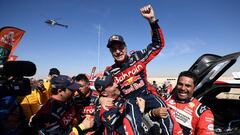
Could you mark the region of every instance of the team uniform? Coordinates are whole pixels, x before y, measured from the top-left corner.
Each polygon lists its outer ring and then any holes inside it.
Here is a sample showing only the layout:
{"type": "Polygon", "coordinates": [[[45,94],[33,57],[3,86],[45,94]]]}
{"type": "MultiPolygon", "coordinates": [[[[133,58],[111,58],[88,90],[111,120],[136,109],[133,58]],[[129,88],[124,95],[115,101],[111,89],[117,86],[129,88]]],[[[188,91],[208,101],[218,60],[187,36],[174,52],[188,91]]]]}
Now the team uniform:
{"type": "MultiPolygon", "coordinates": [[[[81,123],[86,117],[90,117],[94,118],[95,113],[96,109],[96,104],[98,100],[98,92],[94,91],[90,89],[90,90],[87,97],[76,96],[74,97],[73,98],[76,109],[76,116],[78,120],[78,123],[81,123]]],[[[93,128],[79,132],[79,134],[85,134],[89,135],[94,133],[96,129],[95,128],[94,126],[93,128]]]]}
{"type": "Polygon", "coordinates": [[[106,110],[99,105],[98,113],[97,113],[100,119],[100,124],[102,124],[101,128],[104,128],[102,132],[103,132],[104,135],[125,135],[125,131],[123,123],[124,117],[124,107],[125,101],[123,97],[119,96],[119,97],[113,100],[113,106],[108,106],[108,110],[106,110]]]}
{"type": "Polygon", "coordinates": [[[48,135],[67,135],[71,132],[72,128],[71,122],[76,114],[75,107],[73,103],[74,102],[68,102],[68,103],[56,100],[57,99],[52,98],[50,99],[49,99],[47,103],[42,106],[41,108],[33,118],[32,121],[31,125],[39,130],[39,134],[48,135]]]}
{"type": "Polygon", "coordinates": [[[174,129],[174,134],[176,134],[180,131],[182,130],[183,134],[186,135],[204,135],[202,134],[213,135],[214,133],[214,117],[210,109],[206,106],[199,102],[197,99],[193,98],[190,100],[183,102],[178,102],[176,99],[176,95],[171,95],[173,96],[169,96],[166,100],[166,102],[169,108],[172,115],[175,119],[178,124],[179,122],[180,127],[179,128],[181,129],[174,129]]]}
{"type": "MultiPolygon", "coordinates": [[[[143,132],[141,125],[142,119],[142,115],[139,109],[138,105],[136,105],[136,97],[142,97],[145,101],[146,105],[145,110],[148,111],[154,108],[161,107],[166,107],[165,103],[158,97],[154,95],[149,92],[148,87],[147,77],[146,70],[146,66],[161,50],[164,46],[164,41],[163,37],[162,32],[157,23],[157,21],[150,24],[152,29],[152,43],[142,50],[133,52],[128,58],[126,62],[120,64],[116,63],[105,70],[104,75],[112,75],[115,83],[117,83],[120,87],[121,92],[122,92],[126,99],[126,107],[125,109],[126,113],[126,117],[130,124],[126,126],[130,126],[134,130],[134,134],[138,134],[143,132]]],[[[159,122],[163,130],[163,134],[172,134],[172,119],[169,117],[165,119],[159,119],[159,122]]]]}

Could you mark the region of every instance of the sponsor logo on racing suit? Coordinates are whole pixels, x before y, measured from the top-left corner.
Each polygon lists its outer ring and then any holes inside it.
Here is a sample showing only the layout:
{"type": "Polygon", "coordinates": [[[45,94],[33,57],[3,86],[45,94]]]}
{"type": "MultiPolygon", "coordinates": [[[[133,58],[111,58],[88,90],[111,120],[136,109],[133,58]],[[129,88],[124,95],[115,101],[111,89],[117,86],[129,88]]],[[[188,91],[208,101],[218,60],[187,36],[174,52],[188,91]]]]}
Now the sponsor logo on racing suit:
{"type": "Polygon", "coordinates": [[[121,88],[124,94],[129,94],[131,92],[144,86],[144,82],[141,78],[139,74],[138,76],[135,76],[131,77],[125,81],[123,83],[121,86],[121,88]],[[130,87],[126,89],[122,89],[127,86],[128,86],[130,87]]]}
{"type": "Polygon", "coordinates": [[[60,124],[63,128],[64,127],[68,126],[73,119],[76,113],[74,108],[71,108],[68,112],[64,113],[64,114],[61,120],[60,119],[60,124]]]}
{"type": "Polygon", "coordinates": [[[125,80],[133,76],[134,76],[144,69],[143,65],[139,64],[140,65],[135,65],[129,69],[124,71],[125,72],[121,72],[121,74],[117,76],[114,77],[115,84],[116,82],[117,84],[124,81],[125,80]]]}
{"type": "Polygon", "coordinates": [[[95,107],[97,106],[94,105],[88,105],[90,106],[86,106],[82,108],[82,111],[83,115],[93,115],[95,111],[95,107]]]}
{"type": "Polygon", "coordinates": [[[169,104],[167,105],[173,110],[175,111],[172,111],[175,116],[177,122],[180,123],[180,124],[185,126],[191,129],[192,129],[192,120],[193,116],[190,114],[189,114],[186,112],[177,108],[176,107],[169,104]]]}

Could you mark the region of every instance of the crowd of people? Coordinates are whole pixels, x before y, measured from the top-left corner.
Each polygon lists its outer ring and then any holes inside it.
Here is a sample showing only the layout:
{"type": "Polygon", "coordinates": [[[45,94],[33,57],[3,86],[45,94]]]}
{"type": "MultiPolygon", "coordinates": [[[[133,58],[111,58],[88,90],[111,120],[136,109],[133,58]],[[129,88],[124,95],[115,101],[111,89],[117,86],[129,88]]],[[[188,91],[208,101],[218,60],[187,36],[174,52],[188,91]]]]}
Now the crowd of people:
{"type": "MultiPolygon", "coordinates": [[[[107,45],[115,62],[112,66],[108,66],[104,72],[103,76],[95,78],[94,86],[95,90],[90,88],[91,83],[86,74],[80,73],[73,77],[62,75],[57,68],[50,69],[47,81],[31,79],[32,90],[32,94],[22,97],[18,97],[18,103],[22,113],[20,117],[25,121],[23,127],[28,127],[27,131],[22,127],[15,131],[7,130],[11,127],[1,127],[1,133],[6,134],[12,134],[16,133],[27,134],[54,135],[81,135],[85,134],[89,135],[94,134],[117,135],[139,135],[146,134],[142,125],[142,121],[143,115],[148,114],[151,120],[157,122],[160,126],[162,132],[158,134],[168,135],[177,134],[183,135],[204,134],[214,134],[214,119],[211,110],[192,96],[193,92],[198,80],[196,75],[189,71],[182,71],[178,77],[177,83],[174,89],[172,88],[167,96],[159,96],[156,92],[155,84],[151,85],[148,81],[147,77],[146,66],[151,60],[157,56],[164,47],[164,43],[163,34],[159,26],[151,5],[147,5],[140,9],[141,15],[149,22],[152,32],[152,42],[145,48],[139,51],[135,51],[129,55],[127,53],[127,46],[122,36],[115,34],[109,37],[107,45]]],[[[1,124],[2,126],[5,118],[1,118],[1,124]]],[[[9,113],[8,117],[11,118],[9,113]]]]}

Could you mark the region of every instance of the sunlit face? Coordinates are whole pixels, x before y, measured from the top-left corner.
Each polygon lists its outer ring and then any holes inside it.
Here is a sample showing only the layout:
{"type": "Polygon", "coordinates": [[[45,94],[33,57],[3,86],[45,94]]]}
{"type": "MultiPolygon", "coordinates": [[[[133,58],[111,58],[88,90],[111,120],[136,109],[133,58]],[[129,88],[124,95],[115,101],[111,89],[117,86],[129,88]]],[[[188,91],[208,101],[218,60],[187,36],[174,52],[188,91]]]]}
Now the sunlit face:
{"type": "Polygon", "coordinates": [[[192,97],[195,86],[194,85],[194,80],[191,78],[185,76],[181,76],[178,81],[176,87],[177,91],[177,95],[180,100],[184,100],[189,99],[192,97]]]}
{"type": "Polygon", "coordinates": [[[121,43],[116,43],[110,47],[110,50],[113,57],[116,62],[122,62],[126,59],[127,55],[127,50],[126,46],[121,43]]]}
{"type": "Polygon", "coordinates": [[[112,83],[114,84],[110,85],[106,88],[105,89],[102,94],[107,97],[115,98],[116,96],[120,95],[120,89],[119,91],[118,86],[116,83],[112,83]]]}
{"type": "Polygon", "coordinates": [[[78,81],[77,82],[80,86],[80,88],[79,88],[82,95],[86,96],[89,92],[89,84],[83,80],[78,81]]]}

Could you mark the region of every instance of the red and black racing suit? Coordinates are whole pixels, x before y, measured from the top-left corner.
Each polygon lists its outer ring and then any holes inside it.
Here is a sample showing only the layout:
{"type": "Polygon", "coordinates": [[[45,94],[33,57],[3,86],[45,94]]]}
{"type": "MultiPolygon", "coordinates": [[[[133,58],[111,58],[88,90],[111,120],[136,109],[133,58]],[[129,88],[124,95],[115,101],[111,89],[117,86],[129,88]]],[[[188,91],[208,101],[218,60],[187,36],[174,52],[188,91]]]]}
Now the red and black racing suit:
{"type": "MultiPolygon", "coordinates": [[[[120,87],[121,92],[122,92],[127,100],[126,105],[125,112],[126,110],[126,116],[129,122],[130,123],[126,126],[127,130],[132,129],[134,134],[142,134],[143,130],[141,126],[142,119],[142,115],[139,108],[136,104],[136,97],[142,97],[145,101],[146,104],[145,111],[148,111],[154,108],[161,107],[166,107],[166,106],[162,99],[150,93],[147,86],[148,86],[146,70],[146,66],[161,50],[164,46],[164,41],[161,29],[158,25],[157,21],[150,24],[152,29],[152,43],[145,48],[139,51],[136,51],[129,56],[125,62],[120,64],[116,63],[105,70],[104,75],[112,75],[115,83],[117,83],[120,87]]],[[[167,135],[172,133],[172,129],[173,125],[171,117],[164,119],[159,119],[159,122],[163,130],[163,134],[167,135]]]]}
{"type": "Polygon", "coordinates": [[[75,108],[73,104],[73,102],[65,102],[57,100],[57,99],[52,98],[48,100],[46,104],[45,103],[32,119],[31,125],[37,129],[39,130],[39,134],[48,135],[67,135],[72,131],[72,127],[71,123],[76,113],[75,108]]]}
{"type": "Polygon", "coordinates": [[[177,96],[175,95],[171,96],[169,96],[166,100],[166,102],[169,108],[172,115],[175,119],[173,120],[177,120],[175,122],[179,123],[180,126],[179,127],[175,126],[174,131],[174,135],[179,133],[179,131],[183,131],[182,132],[181,134],[186,135],[214,135],[214,117],[210,109],[204,105],[200,103],[197,99],[193,98],[191,100],[185,101],[181,101],[177,100],[177,96]]]}
{"type": "MultiPolygon", "coordinates": [[[[93,118],[95,117],[96,105],[98,98],[98,92],[97,92],[93,90],[89,89],[89,92],[86,97],[76,96],[73,97],[74,103],[76,107],[76,116],[78,120],[79,124],[80,123],[87,117],[91,117],[93,118]]],[[[94,134],[95,130],[96,130],[96,126],[94,124],[94,127],[90,129],[82,131],[79,131],[79,133],[80,135],[83,134],[87,135],[94,134]]],[[[78,128],[78,130],[82,130],[80,129],[78,128]]]]}
{"type": "Polygon", "coordinates": [[[103,135],[125,135],[125,131],[124,127],[123,122],[125,118],[123,117],[125,117],[123,112],[124,110],[125,99],[122,97],[120,96],[113,100],[113,106],[108,106],[108,110],[105,110],[99,103],[98,115],[99,113],[98,117],[101,119],[99,120],[102,125],[102,128],[104,128],[102,132],[103,132],[103,135]]]}

